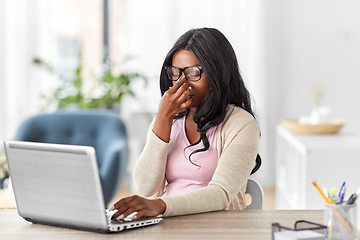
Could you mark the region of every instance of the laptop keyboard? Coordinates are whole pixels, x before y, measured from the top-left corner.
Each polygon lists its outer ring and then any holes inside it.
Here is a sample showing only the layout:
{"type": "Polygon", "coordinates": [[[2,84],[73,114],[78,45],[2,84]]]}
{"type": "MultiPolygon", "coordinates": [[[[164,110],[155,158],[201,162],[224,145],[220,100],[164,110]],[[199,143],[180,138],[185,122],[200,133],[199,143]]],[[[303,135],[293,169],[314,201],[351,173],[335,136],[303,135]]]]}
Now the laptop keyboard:
{"type": "Polygon", "coordinates": [[[107,209],[105,210],[108,224],[110,224],[123,223],[124,221],[125,220],[120,220],[112,219],[113,214],[117,213],[115,212],[117,211],[110,211],[107,209]]]}
{"type": "Polygon", "coordinates": [[[132,228],[144,226],[158,223],[163,219],[161,218],[150,218],[142,217],[136,220],[131,220],[131,215],[132,216],[138,212],[131,213],[128,217],[130,217],[129,219],[118,220],[112,219],[113,214],[115,214],[117,210],[113,211],[110,211],[106,209],[107,210],[105,210],[109,228],[110,231],[119,231],[132,228]]]}

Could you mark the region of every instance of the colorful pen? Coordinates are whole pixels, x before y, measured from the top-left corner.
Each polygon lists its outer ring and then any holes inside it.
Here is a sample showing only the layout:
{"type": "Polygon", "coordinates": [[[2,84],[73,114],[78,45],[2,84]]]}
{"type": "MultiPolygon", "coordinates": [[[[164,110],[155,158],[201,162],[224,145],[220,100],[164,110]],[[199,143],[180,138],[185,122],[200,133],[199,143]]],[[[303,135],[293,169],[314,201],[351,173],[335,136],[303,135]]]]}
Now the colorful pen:
{"type": "Polygon", "coordinates": [[[352,194],[349,198],[347,202],[347,206],[348,205],[354,204],[355,200],[356,202],[357,196],[354,192],[354,194],[352,194]]]}
{"type": "Polygon", "coordinates": [[[331,188],[330,191],[330,199],[332,203],[332,204],[336,204],[338,203],[337,192],[336,188],[331,188]]]}
{"type": "Polygon", "coordinates": [[[339,194],[339,198],[340,196],[340,195],[346,183],[345,181],[344,181],[340,189],[339,194]]]}
{"type": "Polygon", "coordinates": [[[316,181],[311,182],[313,183],[313,184],[317,189],[326,202],[326,203],[331,204],[330,200],[327,198],[320,188],[316,182],[316,181]]]}
{"type": "Polygon", "coordinates": [[[326,187],[323,187],[324,195],[325,193],[326,197],[330,199],[330,197],[329,192],[328,192],[326,187]]]}
{"type": "Polygon", "coordinates": [[[340,204],[343,203],[344,198],[346,191],[346,187],[345,185],[342,191],[342,193],[340,193],[340,204]]]}
{"type": "Polygon", "coordinates": [[[340,203],[344,202],[343,201],[344,196],[345,194],[346,188],[345,184],[347,183],[344,181],[341,187],[338,195],[340,203]]]}
{"type": "Polygon", "coordinates": [[[358,197],[359,199],[360,191],[360,187],[355,194],[354,192],[349,198],[347,202],[347,205],[354,204],[357,199],[358,197]]]}

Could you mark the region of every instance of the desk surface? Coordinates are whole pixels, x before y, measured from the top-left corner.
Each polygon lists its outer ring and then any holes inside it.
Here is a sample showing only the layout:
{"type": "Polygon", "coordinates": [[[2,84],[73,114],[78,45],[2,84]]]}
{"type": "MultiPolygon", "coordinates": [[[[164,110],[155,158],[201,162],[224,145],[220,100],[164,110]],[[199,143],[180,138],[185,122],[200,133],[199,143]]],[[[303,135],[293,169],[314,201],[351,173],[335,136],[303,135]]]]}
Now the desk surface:
{"type": "Polygon", "coordinates": [[[257,210],[235,211],[223,211],[208,213],[166,218],[159,224],[121,232],[118,233],[104,234],[74,230],[29,223],[19,217],[16,210],[12,209],[6,210],[0,210],[0,235],[2,240],[11,239],[52,239],[56,238],[65,239],[77,239],[81,238],[92,239],[113,239],[117,238],[126,239],[184,239],[188,240],[193,239],[248,239],[246,240],[259,239],[264,240],[271,239],[271,223],[278,222],[282,225],[292,227],[295,221],[302,219],[319,223],[323,223],[323,210],[257,210]]]}

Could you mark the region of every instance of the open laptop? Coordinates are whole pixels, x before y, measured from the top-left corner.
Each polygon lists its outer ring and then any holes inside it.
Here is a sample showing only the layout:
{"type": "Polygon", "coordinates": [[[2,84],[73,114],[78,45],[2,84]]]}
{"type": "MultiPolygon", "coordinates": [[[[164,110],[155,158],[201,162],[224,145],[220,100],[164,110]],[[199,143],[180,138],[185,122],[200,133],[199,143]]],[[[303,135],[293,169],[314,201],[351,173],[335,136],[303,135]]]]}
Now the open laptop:
{"type": "Polygon", "coordinates": [[[56,226],[101,232],[115,232],[138,227],[155,224],[160,222],[163,219],[159,217],[151,218],[145,218],[133,221],[121,221],[111,220],[111,214],[106,210],[103,197],[100,177],[94,148],[86,146],[78,146],[57,144],[39,143],[15,141],[5,141],[4,144],[12,182],[18,213],[21,217],[30,222],[56,226]]]}

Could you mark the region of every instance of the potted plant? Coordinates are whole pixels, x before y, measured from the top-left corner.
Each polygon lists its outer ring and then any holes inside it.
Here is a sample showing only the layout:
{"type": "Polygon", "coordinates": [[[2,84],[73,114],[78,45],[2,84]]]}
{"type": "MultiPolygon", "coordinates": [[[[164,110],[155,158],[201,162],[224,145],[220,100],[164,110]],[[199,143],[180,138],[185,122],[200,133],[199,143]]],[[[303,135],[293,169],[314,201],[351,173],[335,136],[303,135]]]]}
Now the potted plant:
{"type": "Polygon", "coordinates": [[[43,95],[47,102],[47,106],[55,105],[57,109],[75,106],[79,108],[99,108],[114,109],[118,108],[123,96],[126,95],[134,96],[134,93],[131,88],[131,81],[142,80],[147,84],[147,78],[143,75],[137,72],[116,74],[113,73],[114,64],[110,60],[105,63],[103,73],[99,76],[94,76],[91,89],[90,91],[85,91],[84,87],[83,66],[82,56],[80,52],[78,64],[74,72],[73,77],[69,78],[64,77],[61,73],[57,72],[52,65],[38,58],[34,58],[33,63],[38,66],[44,68],[51,73],[57,75],[60,80],[60,85],[54,90],[50,96],[43,95]]]}

